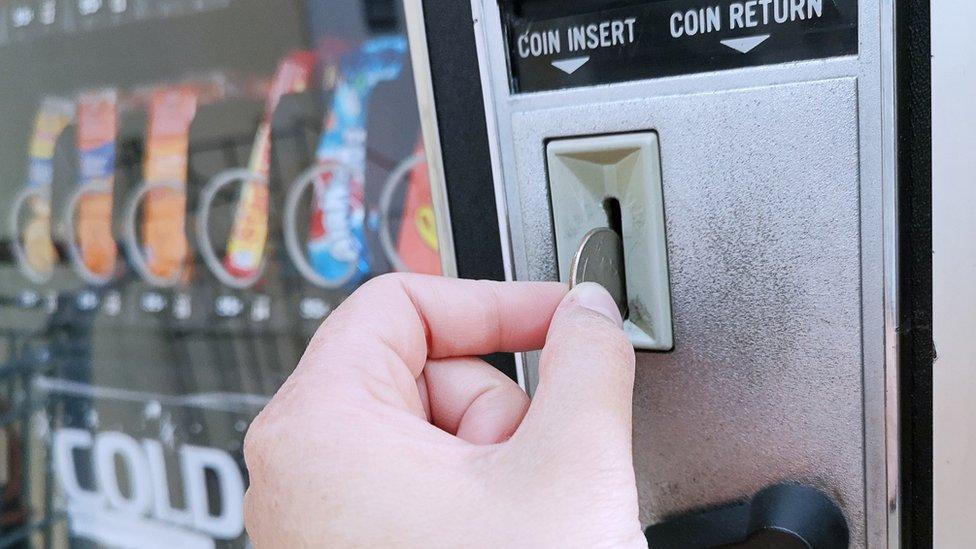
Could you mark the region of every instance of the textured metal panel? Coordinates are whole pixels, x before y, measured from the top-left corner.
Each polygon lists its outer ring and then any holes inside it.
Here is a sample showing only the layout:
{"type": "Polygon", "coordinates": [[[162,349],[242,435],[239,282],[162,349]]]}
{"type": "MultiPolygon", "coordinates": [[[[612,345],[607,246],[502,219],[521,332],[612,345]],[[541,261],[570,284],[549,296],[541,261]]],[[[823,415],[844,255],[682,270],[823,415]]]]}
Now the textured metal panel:
{"type": "MultiPolygon", "coordinates": [[[[684,209],[705,209],[714,215],[686,225],[669,218],[670,227],[692,228],[710,236],[673,250],[671,254],[700,254],[700,263],[682,263],[683,292],[697,291],[701,308],[716,307],[712,313],[697,311],[708,330],[685,321],[683,345],[673,357],[645,356],[638,382],[635,449],[645,522],[685,506],[716,504],[745,492],[764,477],[816,484],[842,502],[853,530],[852,547],[898,547],[899,487],[897,474],[897,395],[885,389],[897,372],[896,267],[898,263],[895,199],[897,171],[894,126],[894,0],[859,0],[858,56],[522,95],[510,94],[500,16],[495,0],[471,0],[487,105],[497,194],[505,199],[507,210],[500,210],[502,234],[511,234],[509,254],[515,280],[556,276],[547,203],[541,192],[541,136],[597,131],[616,132],[667,124],[672,137],[661,140],[667,150],[698,139],[709,144],[708,169],[689,161],[664,160],[664,170],[706,173],[727,185],[730,172],[768,182],[773,175],[807,183],[792,196],[750,186],[738,176],[736,192],[672,187],[667,198],[670,217],[684,209]],[[730,128],[756,130],[755,143],[726,141],[730,128]],[[851,161],[859,184],[823,180],[827,174],[850,173],[851,161]],[[812,181],[831,196],[818,204],[810,194],[812,181]],[[746,242],[755,245],[750,261],[726,261],[747,250],[746,242]],[[859,270],[836,259],[858,251],[859,270]],[[822,266],[802,258],[813,251],[825,252],[822,266]],[[721,235],[747,235],[751,229],[754,240],[729,241],[721,235]],[[757,305],[724,310],[725,304],[736,300],[757,305]],[[784,433],[790,435],[779,445],[759,444],[784,433]],[[797,323],[792,315],[809,306],[808,316],[797,323]],[[775,262],[771,251],[801,263],[775,262]],[[764,242],[761,230],[785,240],[764,242]],[[839,281],[831,294],[825,281],[834,277],[839,281]],[[826,334],[843,339],[817,343],[826,334]],[[710,202],[718,198],[736,199],[723,205],[710,202]],[[820,398],[835,404],[817,408],[820,398]],[[791,212],[798,214],[784,233],[791,212]],[[728,282],[737,271],[740,285],[728,282]],[[802,202],[815,209],[795,210],[802,202]],[[860,434],[852,423],[860,416],[860,434]],[[819,145],[822,155],[811,159],[819,145]]],[[[526,388],[534,389],[537,353],[524,359],[526,388]]]]}
{"type": "Polygon", "coordinates": [[[850,77],[807,83],[574,106],[512,114],[512,131],[523,242],[529,279],[557,279],[557,271],[545,170],[544,141],[549,138],[655,129],[660,135],[676,340],[674,353],[640,355],[635,398],[635,455],[644,524],[671,513],[741,497],[779,480],[802,481],[822,488],[840,502],[851,524],[853,545],[865,545],[864,445],[862,377],[860,210],[857,80],[850,77]]]}

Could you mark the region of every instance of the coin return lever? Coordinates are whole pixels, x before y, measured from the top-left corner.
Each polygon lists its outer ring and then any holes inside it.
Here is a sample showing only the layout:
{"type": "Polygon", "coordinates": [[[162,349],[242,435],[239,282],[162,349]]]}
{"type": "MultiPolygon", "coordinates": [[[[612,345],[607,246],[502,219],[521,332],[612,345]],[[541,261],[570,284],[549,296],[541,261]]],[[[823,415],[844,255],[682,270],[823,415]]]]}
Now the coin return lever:
{"type": "Polygon", "coordinates": [[[673,347],[671,306],[658,135],[652,132],[640,133],[552,140],[547,145],[548,173],[560,278],[564,282],[568,281],[571,262],[583,237],[595,227],[608,227],[618,232],[623,239],[627,300],[630,311],[624,327],[637,350],[666,351],[673,347]]]}

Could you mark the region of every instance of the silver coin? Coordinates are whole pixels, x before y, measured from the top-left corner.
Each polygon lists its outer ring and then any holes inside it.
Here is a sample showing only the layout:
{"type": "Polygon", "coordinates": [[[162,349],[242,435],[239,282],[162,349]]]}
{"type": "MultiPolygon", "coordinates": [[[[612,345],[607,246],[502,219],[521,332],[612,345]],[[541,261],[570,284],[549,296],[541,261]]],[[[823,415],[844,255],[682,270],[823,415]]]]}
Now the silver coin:
{"type": "Polygon", "coordinates": [[[570,283],[572,287],[584,282],[598,283],[606,289],[614,299],[623,318],[627,318],[628,312],[623,244],[621,237],[614,231],[608,228],[598,228],[591,231],[584,236],[579,248],[572,261],[570,273],[570,283]]]}

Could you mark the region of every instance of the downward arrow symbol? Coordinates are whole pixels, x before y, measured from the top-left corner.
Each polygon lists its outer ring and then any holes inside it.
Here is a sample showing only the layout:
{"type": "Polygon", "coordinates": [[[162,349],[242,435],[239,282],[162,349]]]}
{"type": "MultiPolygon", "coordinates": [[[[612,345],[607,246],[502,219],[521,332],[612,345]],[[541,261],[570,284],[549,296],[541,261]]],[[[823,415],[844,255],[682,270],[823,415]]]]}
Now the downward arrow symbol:
{"type": "Polygon", "coordinates": [[[721,43],[724,45],[742,53],[748,53],[771,37],[767,34],[758,36],[742,38],[722,40],[721,43]]]}
{"type": "Polygon", "coordinates": [[[582,57],[578,57],[554,61],[550,64],[558,69],[570,75],[576,72],[576,71],[590,60],[590,56],[586,56],[582,57]]]}

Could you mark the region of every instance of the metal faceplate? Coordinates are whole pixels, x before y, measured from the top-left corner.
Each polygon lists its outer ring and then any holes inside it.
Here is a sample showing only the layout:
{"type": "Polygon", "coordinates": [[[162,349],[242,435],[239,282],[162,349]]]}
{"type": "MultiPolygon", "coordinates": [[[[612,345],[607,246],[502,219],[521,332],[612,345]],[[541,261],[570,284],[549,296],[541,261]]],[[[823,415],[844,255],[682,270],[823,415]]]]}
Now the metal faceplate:
{"type": "MultiPolygon", "coordinates": [[[[659,135],[674,326],[674,351],[638,354],[634,417],[634,453],[643,525],[650,525],[674,514],[746,498],[762,488],[783,481],[816,486],[838,502],[850,526],[852,547],[897,547],[897,515],[894,392],[885,393],[894,376],[893,317],[894,247],[894,168],[891,2],[865,0],[858,3],[858,55],[537,93],[513,94],[508,77],[508,41],[497,2],[472,0],[495,165],[496,188],[508,205],[499,222],[511,245],[506,251],[511,279],[558,280],[558,267],[546,167],[546,142],[560,138],[652,130],[659,135]]],[[[537,380],[537,354],[523,356],[524,382],[531,392],[537,380]]]]}

